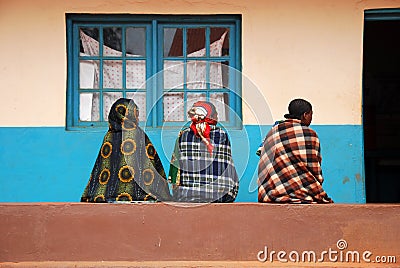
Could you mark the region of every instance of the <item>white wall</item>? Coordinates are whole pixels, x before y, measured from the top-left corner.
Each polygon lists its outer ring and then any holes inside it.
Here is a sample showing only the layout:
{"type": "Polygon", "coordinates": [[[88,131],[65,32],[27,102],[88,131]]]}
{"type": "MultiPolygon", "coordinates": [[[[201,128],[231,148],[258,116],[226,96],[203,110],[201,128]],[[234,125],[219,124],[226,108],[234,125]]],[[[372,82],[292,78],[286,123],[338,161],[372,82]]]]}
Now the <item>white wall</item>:
{"type": "MultiPolygon", "coordinates": [[[[0,102],[0,126],[61,126],[65,125],[66,95],[66,37],[65,14],[70,13],[179,14],[242,14],[242,54],[243,72],[266,96],[274,118],[279,120],[285,112],[290,99],[300,96],[311,101],[314,107],[314,124],[361,124],[361,91],[362,57],[363,13],[365,9],[399,7],[400,1],[371,0],[367,1],[347,0],[277,0],[243,1],[239,0],[225,1],[212,0],[207,1],[187,0],[166,1],[152,0],[145,1],[101,0],[84,1],[78,0],[61,1],[47,0],[1,0],[0,5],[0,88],[2,95],[0,102]]],[[[244,107],[244,124],[257,124],[249,109],[244,107]]],[[[243,94],[244,99],[250,98],[245,88],[243,94]]]]}

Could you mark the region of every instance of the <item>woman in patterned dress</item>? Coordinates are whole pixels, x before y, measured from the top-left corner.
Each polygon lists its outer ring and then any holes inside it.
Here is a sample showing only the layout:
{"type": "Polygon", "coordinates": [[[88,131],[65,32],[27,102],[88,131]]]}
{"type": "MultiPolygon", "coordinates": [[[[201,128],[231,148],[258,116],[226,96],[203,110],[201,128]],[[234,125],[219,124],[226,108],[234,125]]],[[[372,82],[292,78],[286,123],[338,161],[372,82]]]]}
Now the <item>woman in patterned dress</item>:
{"type": "Polygon", "coordinates": [[[105,136],[99,153],[94,166],[88,183],[81,198],[82,202],[153,201],[166,201],[171,199],[168,185],[162,164],[156,151],[149,138],[138,125],[138,117],[139,111],[137,106],[132,99],[120,98],[112,106],[109,115],[109,129],[105,136]]]}

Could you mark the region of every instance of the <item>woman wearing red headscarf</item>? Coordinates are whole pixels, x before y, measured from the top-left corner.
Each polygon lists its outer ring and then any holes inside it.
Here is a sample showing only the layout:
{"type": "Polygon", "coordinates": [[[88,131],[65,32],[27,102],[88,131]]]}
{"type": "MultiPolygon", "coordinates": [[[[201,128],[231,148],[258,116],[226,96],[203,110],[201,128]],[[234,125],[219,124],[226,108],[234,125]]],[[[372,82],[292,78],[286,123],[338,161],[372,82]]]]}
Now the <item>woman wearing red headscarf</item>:
{"type": "Polygon", "coordinates": [[[171,160],[169,179],[173,186],[173,199],[180,202],[233,202],[237,196],[238,188],[238,176],[232,160],[230,142],[227,134],[224,130],[217,126],[217,113],[215,107],[211,102],[199,101],[194,103],[188,114],[192,121],[190,127],[182,130],[176,142],[174,151],[171,160]]]}

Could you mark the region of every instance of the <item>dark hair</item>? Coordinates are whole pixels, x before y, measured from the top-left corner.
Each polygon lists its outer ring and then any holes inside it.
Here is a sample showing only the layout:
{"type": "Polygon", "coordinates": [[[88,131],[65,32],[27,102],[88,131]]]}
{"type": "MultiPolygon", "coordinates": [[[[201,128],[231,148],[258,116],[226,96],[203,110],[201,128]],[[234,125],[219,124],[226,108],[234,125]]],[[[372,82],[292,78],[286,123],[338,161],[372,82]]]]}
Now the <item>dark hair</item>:
{"type": "Polygon", "coordinates": [[[301,118],[303,114],[311,111],[312,109],[312,104],[307,101],[303,99],[294,99],[289,103],[288,110],[289,113],[284,115],[285,118],[290,119],[297,119],[301,120],[301,118]]]}

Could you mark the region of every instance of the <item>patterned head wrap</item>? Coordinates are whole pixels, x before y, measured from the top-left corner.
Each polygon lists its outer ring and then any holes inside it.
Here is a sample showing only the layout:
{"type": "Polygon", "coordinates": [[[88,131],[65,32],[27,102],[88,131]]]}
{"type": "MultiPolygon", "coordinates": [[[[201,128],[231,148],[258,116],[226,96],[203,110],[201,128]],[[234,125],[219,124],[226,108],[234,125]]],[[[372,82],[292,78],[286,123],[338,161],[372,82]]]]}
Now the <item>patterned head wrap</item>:
{"type": "Polygon", "coordinates": [[[120,98],[112,105],[108,118],[109,120],[109,127],[110,131],[121,131],[122,129],[127,130],[131,130],[137,127],[138,121],[139,111],[138,107],[132,99],[120,98]]]}
{"type": "Polygon", "coordinates": [[[206,145],[211,155],[213,151],[213,146],[210,141],[210,125],[217,125],[218,115],[215,107],[212,103],[204,101],[199,101],[194,103],[192,107],[188,112],[188,114],[192,121],[190,128],[194,132],[196,136],[199,136],[206,145]]]}
{"type": "Polygon", "coordinates": [[[154,147],[146,133],[138,126],[138,109],[133,100],[122,98],[116,101],[111,107],[109,115],[109,129],[105,136],[99,153],[94,166],[88,183],[81,198],[82,202],[104,202],[127,201],[165,201],[171,199],[164,169],[160,159],[154,147]]]}

